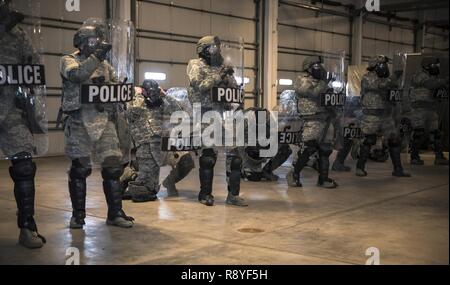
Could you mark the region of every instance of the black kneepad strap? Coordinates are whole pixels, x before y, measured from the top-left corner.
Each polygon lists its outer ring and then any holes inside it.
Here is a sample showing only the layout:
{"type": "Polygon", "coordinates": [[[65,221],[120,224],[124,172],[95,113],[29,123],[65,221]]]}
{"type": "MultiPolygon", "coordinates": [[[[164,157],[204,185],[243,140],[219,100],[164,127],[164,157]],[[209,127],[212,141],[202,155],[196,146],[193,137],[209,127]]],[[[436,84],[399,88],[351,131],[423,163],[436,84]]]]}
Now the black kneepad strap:
{"type": "Polygon", "coordinates": [[[190,170],[194,168],[195,167],[195,163],[190,154],[187,154],[183,156],[180,158],[179,164],[178,162],[178,167],[180,167],[184,169],[188,169],[190,170]]]}
{"type": "Polygon", "coordinates": [[[28,159],[24,160],[12,161],[12,165],[9,169],[11,177],[15,182],[20,181],[24,181],[33,180],[35,176],[36,172],[36,165],[31,159],[28,159]]]}
{"type": "Polygon", "coordinates": [[[207,156],[204,156],[200,157],[200,168],[209,169],[214,168],[214,167],[216,163],[216,158],[214,157],[207,156]]]}
{"type": "Polygon", "coordinates": [[[231,157],[233,158],[229,158],[231,159],[230,166],[231,171],[237,171],[239,170],[240,172],[242,165],[242,159],[239,157],[231,157]]]}
{"type": "Polygon", "coordinates": [[[75,163],[73,163],[69,173],[69,177],[72,179],[85,179],[91,175],[92,171],[92,169],[87,167],[83,167],[82,165],[75,163]]]}

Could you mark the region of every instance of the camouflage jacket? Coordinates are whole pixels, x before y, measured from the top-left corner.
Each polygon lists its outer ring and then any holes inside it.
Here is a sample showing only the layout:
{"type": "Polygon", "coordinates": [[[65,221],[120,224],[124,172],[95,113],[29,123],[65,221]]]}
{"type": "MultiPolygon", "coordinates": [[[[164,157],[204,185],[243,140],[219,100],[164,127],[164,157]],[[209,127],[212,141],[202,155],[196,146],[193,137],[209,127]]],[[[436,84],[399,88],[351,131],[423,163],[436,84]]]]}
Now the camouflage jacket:
{"type": "Polygon", "coordinates": [[[93,55],[87,58],[83,56],[78,52],[69,55],[63,56],[60,63],[60,72],[62,79],[63,88],[62,93],[62,110],[73,118],[82,121],[91,139],[96,140],[100,138],[107,123],[111,119],[111,115],[115,114],[120,108],[121,103],[112,103],[102,104],[101,109],[95,104],[81,104],[81,86],[84,84],[92,84],[95,79],[103,76],[105,78],[104,83],[109,84],[117,83],[118,81],[112,66],[105,61],[101,62],[93,55]]]}
{"type": "Polygon", "coordinates": [[[146,104],[145,99],[140,90],[136,89],[135,99],[127,104],[127,116],[129,124],[131,136],[136,146],[151,142],[154,139],[158,139],[171,131],[165,128],[170,128],[170,116],[173,112],[182,110],[173,98],[167,96],[163,98],[163,103],[160,107],[150,108],[146,104]]]}
{"type": "Polygon", "coordinates": [[[164,105],[152,109],[147,106],[144,96],[140,93],[136,93],[134,99],[127,104],[127,117],[129,122],[130,128],[130,132],[133,140],[137,147],[145,143],[149,143],[153,138],[157,137],[161,137],[162,133],[162,124],[164,108],[164,105]]]}
{"type": "Polygon", "coordinates": [[[411,85],[410,102],[414,104],[415,103],[435,103],[436,99],[433,96],[434,91],[439,88],[443,88],[448,87],[448,80],[443,79],[431,76],[427,73],[425,71],[421,71],[413,76],[411,85]]]}
{"type": "Polygon", "coordinates": [[[304,73],[297,78],[294,88],[298,98],[298,109],[300,116],[310,116],[322,113],[327,113],[328,111],[326,108],[321,106],[321,94],[327,91],[328,87],[326,82],[322,80],[318,80],[313,78],[308,74],[304,73]]]}
{"type": "Polygon", "coordinates": [[[375,72],[369,72],[363,76],[361,83],[361,90],[362,110],[389,110],[393,105],[387,101],[387,97],[389,90],[397,88],[397,84],[390,78],[379,78],[375,72]]]}
{"type": "Polygon", "coordinates": [[[223,106],[215,106],[211,100],[211,91],[213,87],[220,87],[239,88],[234,76],[227,75],[226,78],[222,79],[220,74],[222,69],[225,66],[209,66],[204,59],[196,59],[190,60],[187,69],[187,73],[190,84],[189,96],[192,104],[197,103],[201,103],[202,107],[209,108],[219,109],[223,106]]]}
{"type": "MultiPolygon", "coordinates": [[[[11,32],[0,33],[0,64],[40,64],[40,58],[38,53],[32,44],[31,40],[23,29],[17,26],[10,31],[11,32]]],[[[16,109],[14,100],[17,87],[15,86],[0,86],[0,124],[10,112],[16,109]]]]}

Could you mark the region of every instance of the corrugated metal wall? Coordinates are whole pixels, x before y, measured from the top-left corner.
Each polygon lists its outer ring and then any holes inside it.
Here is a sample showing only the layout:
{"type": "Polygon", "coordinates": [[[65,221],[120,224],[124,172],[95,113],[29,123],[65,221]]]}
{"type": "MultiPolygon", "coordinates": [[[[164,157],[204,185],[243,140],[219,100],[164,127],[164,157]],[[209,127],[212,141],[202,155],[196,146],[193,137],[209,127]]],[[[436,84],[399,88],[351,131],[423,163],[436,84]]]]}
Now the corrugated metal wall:
{"type": "MultiPolygon", "coordinates": [[[[186,67],[188,60],[195,57],[195,44],[200,37],[207,34],[215,34],[221,36],[224,40],[233,41],[242,36],[245,42],[245,76],[251,80],[246,87],[246,107],[256,104],[256,78],[258,70],[257,52],[258,46],[257,30],[259,21],[256,0],[158,0],[156,1],[137,1],[137,62],[137,77],[141,83],[146,71],[163,72],[167,74],[167,80],[161,83],[164,88],[179,86],[187,86],[186,67]]],[[[349,61],[351,54],[351,26],[349,17],[316,12],[310,9],[300,8],[287,5],[280,0],[279,11],[279,56],[278,77],[294,80],[299,72],[299,67],[305,56],[315,54],[331,49],[341,49],[347,52],[349,61]]],[[[49,93],[47,103],[50,122],[50,143],[49,155],[63,154],[63,132],[54,128],[60,102],[61,84],[59,73],[59,56],[73,51],[72,42],[73,34],[83,21],[90,17],[106,17],[107,0],[81,0],[81,12],[67,12],[65,8],[65,0],[41,0],[41,12],[43,19],[43,27],[44,58],[46,66],[49,93]]],[[[390,55],[398,51],[414,51],[414,31],[409,28],[401,28],[372,22],[368,19],[364,24],[364,60],[377,53],[384,53],[390,55]]],[[[426,36],[426,51],[448,51],[448,30],[428,29],[426,36]]],[[[346,13],[344,8],[325,6],[325,8],[346,13]]],[[[428,20],[436,16],[436,12],[430,11],[426,16],[428,20]]],[[[279,93],[290,86],[279,86],[279,93]]],[[[310,1],[288,1],[311,4],[310,1]]],[[[379,19],[386,22],[385,18],[379,19]]]]}

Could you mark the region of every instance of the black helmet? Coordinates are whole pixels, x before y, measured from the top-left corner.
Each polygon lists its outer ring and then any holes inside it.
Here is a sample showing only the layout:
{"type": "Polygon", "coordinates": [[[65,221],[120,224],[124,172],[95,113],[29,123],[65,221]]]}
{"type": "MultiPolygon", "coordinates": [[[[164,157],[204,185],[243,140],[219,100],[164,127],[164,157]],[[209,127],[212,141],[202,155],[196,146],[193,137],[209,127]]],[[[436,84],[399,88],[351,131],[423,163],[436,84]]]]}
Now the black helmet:
{"type": "Polygon", "coordinates": [[[99,28],[92,25],[85,25],[87,26],[82,26],[76,33],[73,40],[73,44],[75,48],[80,48],[83,43],[89,38],[97,38],[101,39],[103,38],[103,34],[99,28]]]}
{"type": "Polygon", "coordinates": [[[142,94],[145,98],[147,104],[150,108],[157,107],[161,106],[163,102],[161,98],[161,92],[160,87],[157,81],[153,80],[144,80],[144,81],[141,87],[142,89],[142,94]]]}
{"type": "Polygon", "coordinates": [[[323,60],[321,56],[309,56],[304,59],[303,64],[303,71],[308,72],[314,79],[321,80],[325,79],[327,73],[324,67],[323,66],[323,60]]]}
{"type": "Polygon", "coordinates": [[[388,64],[390,60],[387,56],[383,55],[379,55],[369,60],[369,65],[367,69],[369,71],[373,71],[377,73],[378,77],[383,78],[388,78],[390,75],[389,67],[388,64]]]}
{"type": "Polygon", "coordinates": [[[431,75],[435,75],[436,76],[440,74],[440,62],[439,58],[432,56],[425,56],[422,60],[422,68],[431,75]]]}
{"type": "Polygon", "coordinates": [[[221,54],[221,41],[219,37],[215,36],[205,36],[200,39],[197,44],[196,50],[200,57],[201,58],[207,61],[209,65],[220,66],[223,62],[223,58],[221,54]]]}

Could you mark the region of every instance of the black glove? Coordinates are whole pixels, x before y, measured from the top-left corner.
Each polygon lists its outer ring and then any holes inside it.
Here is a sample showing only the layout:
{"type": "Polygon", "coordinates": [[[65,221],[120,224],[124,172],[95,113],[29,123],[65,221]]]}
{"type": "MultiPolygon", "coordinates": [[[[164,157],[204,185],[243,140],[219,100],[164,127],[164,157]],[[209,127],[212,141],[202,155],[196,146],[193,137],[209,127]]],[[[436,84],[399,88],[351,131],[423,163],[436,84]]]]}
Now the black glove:
{"type": "Polygon", "coordinates": [[[229,75],[230,76],[234,75],[234,69],[232,67],[228,66],[224,66],[222,69],[220,74],[222,78],[223,79],[229,75]]]}
{"type": "Polygon", "coordinates": [[[101,62],[105,60],[106,60],[107,53],[112,49],[112,45],[107,43],[103,42],[100,46],[94,53],[94,54],[101,62]]]}

